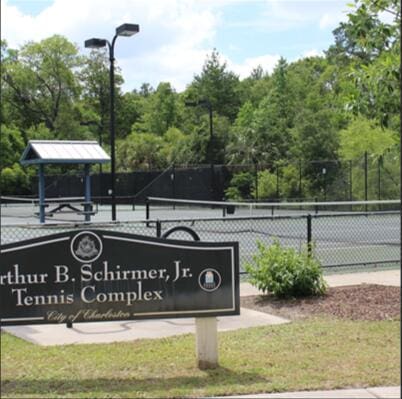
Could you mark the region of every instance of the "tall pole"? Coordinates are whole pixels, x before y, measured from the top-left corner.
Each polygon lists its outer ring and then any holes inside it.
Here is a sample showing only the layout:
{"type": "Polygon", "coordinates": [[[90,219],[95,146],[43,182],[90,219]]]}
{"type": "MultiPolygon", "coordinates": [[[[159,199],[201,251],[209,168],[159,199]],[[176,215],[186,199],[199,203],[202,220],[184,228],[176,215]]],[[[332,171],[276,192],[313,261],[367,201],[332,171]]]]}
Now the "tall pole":
{"type": "Polygon", "coordinates": [[[108,46],[109,51],[110,71],[109,69],[110,87],[110,135],[111,157],[111,187],[107,194],[111,195],[112,215],[112,221],[116,221],[116,209],[115,168],[115,100],[114,60],[115,62],[114,53],[114,48],[115,42],[118,36],[129,37],[139,32],[139,24],[124,23],[116,28],[116,33],[113,38],[112,43],[105,39],[95,38],[89,39],[85,41],[85,47],[88,48],[97,49],[108,46]]]}
{"type": "Polygon", "coordinates": [[[209,156],[211,165],[215,164],[214,163],[213,150],[213,121],[212,106],[210,102],[208,101],[209,118],[210,126],[210,152],[209,156]]]}
{"type": "Polygon", "coordinates": [[[84,178],[85,198],[85,203],[84,207],[85,215],[85,222],[89,222],[91,218],[90,214],[91,208],[90,201],[91,203],[91,187],[90,168],[90,164],[85,164],[84,169],[84,178]]]}
{"type": "Polygon", "coordinates": [[[301,200],[302,196],[302,162],[300,158],[299,163],[299,197],[301,200]]]}
{"type": "Polygon", "coordinates": [[[257,202],[259,198],[258,189],[258,163],[257,159],[254,159],[254,164],[255,182],[255,199],[257,202]]]}
{"type": "Polygon", "coordinates": [[[38,182],[39,200],[39,214],[40,224],[45,223],[45,183],[44,166],[43,164],[39,164],[39,178],[38,182]]]}
{"type": "Polygon", "coordinates": [[[353,169],[353,162],[351,159],[349,162],[349,201],[352,201],[353,199],[353,179],[352,175],[353,169]]]}
{"type": "Polygon", "coordinates": [[[114,47],[117,36],[116,34],[112,40],[112,44],[109,44],[110,73],[110,134],[111,156],[111,181],[112,221],[116,221],[116,203],[115,180],[115,108],[115,99],[114,66],[114,47]]]}
{"type": "MultiPolygon", "coordinates": [[[[368,201],[368,155],[367,150],[364,154],[364,200],[367,201],[368,201]]],[[[366,213],[368,209],[367,204],[366,203],[365,208],[366,213]]]]}
{"type": "Polygon", "coordinates": [[[215,193],[216,195],[215,188],[216,190],[215,183],[215,179],[214,162],[214,158],[213,153],[214,155],[213,144],[213,121],[212,106],[209,100],[207,100],[206,104],[208,108],[209,114],[210,135],[209,144],[209,153],[208,155],[210,164],[211,176],[211,184],[212,198],[213,200],[217,199],[215,193]]]}

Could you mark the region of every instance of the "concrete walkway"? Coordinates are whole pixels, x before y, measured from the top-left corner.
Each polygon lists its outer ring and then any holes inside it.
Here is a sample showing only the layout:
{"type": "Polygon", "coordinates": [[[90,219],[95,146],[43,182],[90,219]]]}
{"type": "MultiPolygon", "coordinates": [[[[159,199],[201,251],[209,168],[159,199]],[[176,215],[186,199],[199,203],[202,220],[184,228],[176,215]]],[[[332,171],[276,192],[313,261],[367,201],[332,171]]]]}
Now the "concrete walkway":
{"type": "Polygon", "coordinates": [[[220,398],[230,399],[251,398],[259,399],[268,398],[312,398],[310,399],[319,398],[334,398],[332,399],[345,398],[351,399],[358,398],[365,398],[369,399],[374,398],[383,398],[385,399],[390,398],[401,399],[401,389],[400,385],[395,387],[379,387],[356,389],[326,390],[328,391],[306,391],[292,392],[268,394],[259,394],[240,396],[233,396],[217,397],[220,398]]]}
{"type": "MultiPolygon", "coordinates": [[[[80,323],[73,324],[73,328],[67,328],[65,324],[61,325],[55,324],[3,327],[4,330],[27,341],[44,346],[75,344],[106,343],[128,341],[132,341],[138,339],[152,339],[163,338],[178,335],[195,333],[195,318],[174,318],[172,319],[147,320],[80,323]]],[[[250,309],[242,308],[240,316],[232,316],[218,317],[218,331],[220,332],[260,326],[289,323],[287,319],[259,312],[250,309]]]]}

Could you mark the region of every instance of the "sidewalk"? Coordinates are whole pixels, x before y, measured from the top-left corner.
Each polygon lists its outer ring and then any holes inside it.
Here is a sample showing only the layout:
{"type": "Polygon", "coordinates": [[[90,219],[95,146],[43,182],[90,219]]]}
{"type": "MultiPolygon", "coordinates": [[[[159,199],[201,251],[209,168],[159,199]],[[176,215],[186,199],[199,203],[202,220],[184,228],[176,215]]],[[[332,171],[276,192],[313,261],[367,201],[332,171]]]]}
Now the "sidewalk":
{"type": "Polygon", "coordinates": [[[401,399],[401,389],[400,385],[395,387],[380,387],[356,389],[346,389],[322,391],[306,391],[292,392],[268,394],[258,394],[242,396],[236,396],[216,397],[219,398],[231,399],[250,398],[260,399],[267,398],[312,398],[310,399],[319,398],[334,398],[332,399],[345,398],[351,399],[358,398],[365,398],[369,399],[373,398],[396,399],[401,399]]]}
{"type": "MultiPolygon", "coordinates": [[[[195,333],[195,318],[173,318],[171,319],[117,321],[89,323],[79,323],[73,324],[73,328],[66,328],[66,324],[28,325],[24,326],[2,327],[5,331],[16,336],[32,343],[44,346],[49,346],[75,344],[109,343],[116,342],[131,341],[139,339],[154,339],[163,338],[178,335],[195,333]]],[[[218,317],[218,331],[220,332],[260,326],[288,323],[290,320],[249,309],[241,308],[241,312],[240,316],[232,316],[218,317]]]]}

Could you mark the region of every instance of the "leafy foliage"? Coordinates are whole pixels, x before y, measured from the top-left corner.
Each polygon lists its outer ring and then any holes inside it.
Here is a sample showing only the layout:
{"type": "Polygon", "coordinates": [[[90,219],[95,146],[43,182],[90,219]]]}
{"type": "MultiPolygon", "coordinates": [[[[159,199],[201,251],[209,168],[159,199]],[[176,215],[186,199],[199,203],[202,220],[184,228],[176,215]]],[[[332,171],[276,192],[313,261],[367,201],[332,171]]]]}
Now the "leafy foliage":
{"type": "Polygon", "coordinates": [[[249,274],[251,283],[265,293],[271,293],[278,297],[296,297],[325,294],[326,288],[326,284],[322,275],[322,270],[318,261],[313,255],[309,256],[306,250],[300,253],[292,248],[283,248],[277,239],[273,244],[268,247],[261,242],[257,242],[258,248],[258,253],[253,256],[253,263],[246,264],[246,270],[249,274]]]}
{"type": "Polygon", "coordinates": [[[234,175],[231,180],[229,187],[225,191],[226,198],[230,200],[236,200],[247,199],[251,198],[251,196],[253,185],[253,175],[248,172],[241,172],[234,175]]]}
{"type": "Polygon", "coordinates": [[[355,159],[363,156],[365,152],[376,158],[380,157],[397,145],[398,139],[396,133],[388,129],[384,129],[377,125],[375,122],[360,116],[352,120],[352,121],[346,129],[340,131],[340,150],[339,152],[342,158],[347,159],[355,159]]]}

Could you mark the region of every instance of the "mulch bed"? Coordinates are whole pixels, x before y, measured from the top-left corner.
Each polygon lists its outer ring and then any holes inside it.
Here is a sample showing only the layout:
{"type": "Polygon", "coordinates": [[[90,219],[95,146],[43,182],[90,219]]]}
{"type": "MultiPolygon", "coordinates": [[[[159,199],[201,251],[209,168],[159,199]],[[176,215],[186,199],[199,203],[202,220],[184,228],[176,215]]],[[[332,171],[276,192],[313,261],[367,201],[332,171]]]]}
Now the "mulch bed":
{"type": "Polygon", "coordinates": [[[370,320],[374,321],[383,320],[400,320],[400,306],[401,302],[400,291],[400,287],[366,284],[359,285],[336,287],[329,288],[324,296],[301,298],[277,299],[271,295],[261,296],[253,296],[241,297],[241,306],[259,311],[264,312],[293,320],[297,320],[314,316],[329,316],[337,318],[353,320],[370,320]]]}

